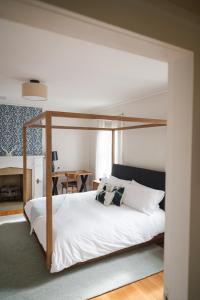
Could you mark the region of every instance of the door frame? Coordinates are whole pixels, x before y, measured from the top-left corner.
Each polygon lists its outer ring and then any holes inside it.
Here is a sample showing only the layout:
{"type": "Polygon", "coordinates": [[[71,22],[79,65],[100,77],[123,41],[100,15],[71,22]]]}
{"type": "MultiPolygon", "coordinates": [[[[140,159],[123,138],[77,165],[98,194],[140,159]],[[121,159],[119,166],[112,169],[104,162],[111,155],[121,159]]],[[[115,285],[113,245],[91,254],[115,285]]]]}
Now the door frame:
{"type": "Polygon", "coordinates": [[[166,194],[166,222],[165,245],[165,294],[172,293],[176,290],[181,290],[180,299],[187,299],[188,291],[190,228],[191,181],[192,153],[192,124],[193,94],[193,60],[194,55],[192,51],[180,48],[118,27],[56,7],[47,4],[32,0],[28,1],[17,1],[7,0],[0,4],[0,17],[41,29],[84,40],[90,43],[94,43],[132,53],[167,62],[169,66],[169,88],[167,141],[166,194]],[[176,281],[171,280],[176,277],[176,281]]]}

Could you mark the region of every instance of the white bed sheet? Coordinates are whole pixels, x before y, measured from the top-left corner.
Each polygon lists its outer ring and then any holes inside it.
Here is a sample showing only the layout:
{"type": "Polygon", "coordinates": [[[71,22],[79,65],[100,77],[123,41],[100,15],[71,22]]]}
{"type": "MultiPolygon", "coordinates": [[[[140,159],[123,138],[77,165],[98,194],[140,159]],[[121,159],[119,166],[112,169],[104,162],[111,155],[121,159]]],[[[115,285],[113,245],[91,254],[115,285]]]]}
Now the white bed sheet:
{"type": "MultiPolygon", "coordinates": [[[[165,212],[159,209],[149,216],[126,206],[117,207],[116,205],[105,206],[95,200],[96,191],[73,194],[66,194],[53,197],[53,248],[51,272],[57,272],[69,267],[77,263],[105,255],[118,250],[145,242],[151,239],[158,234],[164,232],[165,218],[165,212]]],[[[46,229],[45,206],[45,198],[30,200],[25,207],[25,211],[38,238],[44,249],[46,249],[46,229]]]]}

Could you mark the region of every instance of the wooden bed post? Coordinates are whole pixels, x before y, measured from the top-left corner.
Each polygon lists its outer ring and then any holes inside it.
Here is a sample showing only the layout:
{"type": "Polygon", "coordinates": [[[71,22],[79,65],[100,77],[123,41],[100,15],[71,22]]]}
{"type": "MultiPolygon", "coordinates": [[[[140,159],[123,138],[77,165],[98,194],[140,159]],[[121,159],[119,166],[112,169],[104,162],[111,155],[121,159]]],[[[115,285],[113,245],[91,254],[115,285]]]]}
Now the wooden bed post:
{"type": "Polygon", "coordinates": [[[27,152],[26,154],[27,150],[27,134],[26,129],[27,129],[24,125],[23,128],[23,205],[24,207],[27,201],[27,152]]]}
{"type": "Polygon", "coordinates": [[[112,166],[115,162],[115,130],[112,130],[112,166]]]}
{"type": "Polygon", "coordinates": [[[52,119],[51,112],[46,112],[46,116],[45,114],[46,120],[46,261],[48,269],[52,268],[51,267],[52,255],[53,248],[52,233],[52,128],[51,130],[52,123],[52,119]]]}

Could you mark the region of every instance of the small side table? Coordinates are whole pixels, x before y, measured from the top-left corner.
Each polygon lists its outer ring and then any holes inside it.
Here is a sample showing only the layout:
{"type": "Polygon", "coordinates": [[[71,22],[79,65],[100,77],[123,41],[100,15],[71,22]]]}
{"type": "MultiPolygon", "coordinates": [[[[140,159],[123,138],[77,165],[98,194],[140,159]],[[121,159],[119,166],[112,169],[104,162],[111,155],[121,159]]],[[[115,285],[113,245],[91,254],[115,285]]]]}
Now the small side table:
{"type": "Polygon", "coordinates": [[[100,180],[93,180],[92,183],[92,188],[93,190],[97,190],[100,183],[100,180]]]}

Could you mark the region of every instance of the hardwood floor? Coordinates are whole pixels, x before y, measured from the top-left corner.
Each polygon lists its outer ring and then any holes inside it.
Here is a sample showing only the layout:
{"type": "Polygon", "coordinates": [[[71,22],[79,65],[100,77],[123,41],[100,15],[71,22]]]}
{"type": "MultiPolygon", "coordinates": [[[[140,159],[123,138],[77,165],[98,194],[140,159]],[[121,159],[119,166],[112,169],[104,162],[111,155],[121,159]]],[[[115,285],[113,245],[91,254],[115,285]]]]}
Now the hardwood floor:
{"type": "Polygon", "coordinates": [[[23,209],[17,209],[15,210],[4,210],[0,211],[0,216],[5,216],[9,215],[22,214],[23,213],[23,209]]]}
{"type": "Polygon", "coordinates": [[[163,272],[161,272],[156,274],[139,281],[135,282],[131,284],[110,292],[94,298],[90,300],[162,300],[163,298],[163,272]]]}
{"type": "Polygon", "coordinates": [[[23,201],[8,201],[2,202],[1,200],[0,205],[0,216],[4,216],[8,215],[19,214],[23,213],[23,201]]]}

